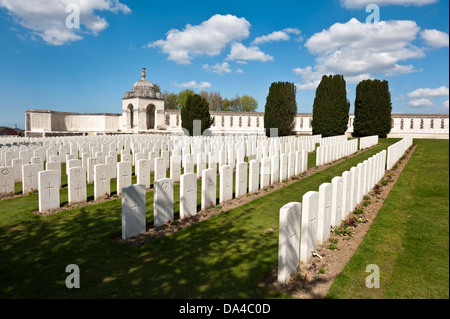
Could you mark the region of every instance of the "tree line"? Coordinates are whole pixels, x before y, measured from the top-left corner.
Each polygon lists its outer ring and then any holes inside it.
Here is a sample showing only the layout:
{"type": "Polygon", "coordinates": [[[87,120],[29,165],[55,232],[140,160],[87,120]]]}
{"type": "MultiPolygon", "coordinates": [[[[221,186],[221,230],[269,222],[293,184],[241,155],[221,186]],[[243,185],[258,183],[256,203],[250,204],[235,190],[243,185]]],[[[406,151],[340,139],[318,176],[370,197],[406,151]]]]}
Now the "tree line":
{"type": "MultiPolygon", "coordinates": [[[[192,121],[196,119],[201,120],[201,132],[210,127],[214,122],[208,111],[225,111],[252,112],[256,110],[258,104],[255,99],[247,95],[229,100],[221,97],[219,92],[211,92],[203,91],[196,95],[193,90],[187,89],[177,93],[164,93],[166,109],[177,109],[181,110],[182,127],[188,130],[191,135],[193,134],[193,125],[192,121]]],[[[353,136],[361,137],[375,135],[384,139],[391,130],[392,116],[391,118],[392,106],[388,82],[384,80],[362,80],[357,86],[356,91],[353,130],[353,136]]],[[[343,75],[324,75],[316,91],[313,108],[312,131],[313,135],[320,134],[324,137],[342,135],[346,132],[348,127],[350,103],[347,97],[346,84],[343,75]]],[[[264,121],[266,135],[270,137],[270,128],[278,128],[278,136],[294,135],[295,116],[297,112],[296,93],[295,83],[285,82],[273,82],[270,87],[265,106],[264,121]]]]}
{"type": "MultiPolygon", "coordinates": [[[[230,99],[222,97],[220,92],[214,91],[215,92],[202,91],[197,94],[204,98],[208,103],[210,111],[224,111],[247,112],[255,112],[258,106],[258,102],[252,96],[246,95],[241,96],[237,95],[233,98],[230,99]]],[[[178,93],[172,93],[165,90],[161,92],[158,85],[155,85],[155,91],[160,92],[165,100],[165,109],[174,110],[181,110],[186,103],[188,96],[194,96],[195,94],[194,90],[188,89],[183,90],[178,93]]]]}
{"type": "MultiPolygon", "coordinates": [[[[354,109],[353,136],[358,137],[377,135],[382,138],[386,138],[391,129],[392,119],[391,115],[392,109],[391,97],[389,89],[388,81],[375,79],[362,80],[357,86],[354,109]]],[[[350,103],[347,97],[346,85],[343,75],[324,75],[317,89],[313,105],[312,135],[320,134],[325,137],[345,134],[348,128],[350,103]]],[[[297,111],[296,100],[296,89],[294,83],[284,82],[272,83],[266,100],[264,122],[267,136],[270,136],[270,128],[278,128],[278,136],[294,135],[294,119],[297,111]]]]}

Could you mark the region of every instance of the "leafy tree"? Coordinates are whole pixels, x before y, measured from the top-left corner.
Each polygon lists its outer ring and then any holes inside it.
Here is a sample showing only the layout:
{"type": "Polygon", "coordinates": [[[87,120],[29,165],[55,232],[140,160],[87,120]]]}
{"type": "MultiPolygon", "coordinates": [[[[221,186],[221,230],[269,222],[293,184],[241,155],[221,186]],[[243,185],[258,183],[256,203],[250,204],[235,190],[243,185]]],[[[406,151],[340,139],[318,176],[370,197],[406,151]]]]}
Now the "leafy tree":
{"type": "Polygon", "coordinates": [[[270,137],[270,128],[278,128],[278,136],[293,135],[294,121],[295,115],[297,111],[296,96],[296,88],[294,84],[289,82],[273,82],[270,87],[266,101],[264,119],[264,126],[266,131],[266,135],[270,137]]]}
{"type": "Polygon", "coordinates": [[[313,135],[321,134],[323,137],[339,135],[344,135],[348,127],[350,103],[347,98],[346,93],[346,86],[344,78],[342,75],[324,75],[319,85],[316,90],[316,94],[313,106],[313,117],[312,121],[313,135]]]}
{"type": "Polygon", "coordinates": [[[187,95],[186,100],[184,105],[181,109],[181,122],[182,128],[186,129],[189,132],[190,136],[193,136],[193,120],[201,120],[201,132],[203,133],[205,129],[210,128],[213,123],[214,119],[210,115],[209,109],[209,105],[206,99],[198,94],[192,95],[187,95]]]}
{"type": "Polygon", "coordinates": [[[180,91],[177,96],[177,108],[181,110],[186,103],[188,96],[192,96],[196,93],[191,89],[187,89],[180,91]]]}
{"type": "Polygon", "coordinates": [[[178,95],[174,93],[169,93],[166,91],[164,92],[165,104],[165,109],[169,109],[174,110],[178,109],[178,95]]]}
{"type": "Polygon", "coordinates": [[[240,99],[240,108],[242,112],[255,112],[258,106],[258,102],[252,97],[248,95],[243,95],[240,99]]]}
{"type": "Polygon", "coordinates": [[[391,129],[391,123],[392,119],[391,114],[392,109],[391,96],[389,90],[388,81],[381,81],[376,79],[374,80],[364,80],[359,83],[356,88],[355,106],[354,135],[359,137],[377,135],[382,138],[386,138],[391,129]]]}

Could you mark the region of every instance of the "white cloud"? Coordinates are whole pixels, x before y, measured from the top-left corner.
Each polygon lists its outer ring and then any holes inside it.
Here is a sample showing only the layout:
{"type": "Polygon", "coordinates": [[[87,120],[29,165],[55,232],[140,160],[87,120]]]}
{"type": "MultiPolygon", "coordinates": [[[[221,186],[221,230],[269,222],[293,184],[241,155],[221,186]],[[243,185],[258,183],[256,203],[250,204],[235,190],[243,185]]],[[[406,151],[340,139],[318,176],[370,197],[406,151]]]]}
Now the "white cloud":
{"type": "Polygon", "coordinates": [[[407,104],[413,107],[419,108],[424,107],[430,107],[434,105],[429,99],[425,98],[422,98],[418,99],[414,99],[412,100],[407,104]]]}
{"type": "Polygon", "coordinates": [[[302,77],[304,87],[313,87],[313,83],[319,81],[323,75],[334,74],[343,74],[347,83],[357,83],[362,80],[371,78],[378,73],[388,76],[409,73],[418,71],[411,65],[399,64],[403,61],[412,58],[420,58],[425,56],[424,51],[410,43],[415,39],[420,29],[415,22],[406,20],[398,21],[384,21],[374,24],[361,23],[357,19],[353,18],[345,23],[335,23],[329,29],[316,33],[307,40],[305,44],[310,53],[317,55],[316,64],[313,68],[309,66],[302,69],[298,68],[293,71],[302,77]]]}
{"type": "Polygon", "coordinates": [[[447,100],[443,102],[443,107],[448,110],[449,108],[449,101],[447,98],[447,100]]]}
{"type": "Polygon", "coordinates": [[[447,33],[433,29],[424,29],[420,34],[421,36],[424,40],[426,44],[436,49],[444,47],[449,47],[449,36],[447,33]]]}
{"type": "Polygon", "coordinates": [[[255,40],[251,43],[256,45],[269,42],[282,41],[286,41],[290,39],[289,33],[292,33],[298,35],[300,34],[300,30],[299,30],[295,28],[287,28],[281,31],[275,31],[267,35],[265,35],[255,38],[255,40]]]}
{"type": "Polygon", "coordinates": [[[360,9],[365,7],[370,4],[375,4],[380,6],[389,5],[394,5],[411,6],[409,5],[421,6],[430,4],[438,2],[438,0],[340,0],[342,6],[348,9],[360,9]]]}
{"type": "Polygon", "coordinates": [[[188,23],[182,31],[175,29],[169,30],[165,40],[158,40],[148,44],[148,47],[157,47],[161,48],[163,52],[169,55],[167,60],[172,60],[180,64],[190,64],[192,59],[196,56],[201,55],[205,55],[214,56],[219,55],[221,51],[225,46],[233,41],[241,40],[249,36],[250,23],[244,18],[239,18],[231,14],[223,15],[216,14],[209,19],[198,25],[193,26],[188,23]]]}
{"type": "Polygon", "coordinates": [[[435,89],[425,88],[420,88],[408,93],[407,95],[409,98],[413,98],[417,99],[420,98],[428,98],[440,96],[449,96],[449,90],[446,86],[442,86],[440,87],[435,89]]]}
{"type": "Polygon", "coordinates": [[[99,0],[70,2],[65,0],[56,0],[52,1],[44,0],[34,0],[31,4],[29,0],[0,0],[0,8],[6,9],[11,17],[19,24],[25,28],[30,30],[35,34],[42,38],[46,43],[54,45],[61,45],[83,39],[82,34],[90,33],[96,35],[108,27],[107,21],[103,18],[97,15],[96,11],[107,11],[115,13],[121,12],[126,13],[131,12],[130,8],[116,0],[99,0]],[[68,28],[66,25],[66,19],[75,11],[71,10],[66,11],[67,7],[71,2],[76,4],[80,14],[80,28],[68,28]]]}
{"type": "Polygon", "coordinates": [[[190,88],[199,89],[210,88],[211,86],[212,85],[208,82],[204,82],[198,83],[195,81],[190,81],[185,83],[179,84],[175,82],[172,82],[172,85],[179,87],[183,87],[190,88]]]}
{"type": "Polygon", "coordinates": [[[203,69],[216,73],[222,75],[225,73],[231,73],[232,71],[230,68],[230,67],[229,63],[225,62],[224,62],[220,64],[218,63],[214,65],[205,64],[203,65],[203,69]]]}
{"type": "Polygon", "coordinates": [[[273,57],[262,52],[259,48],[255,46],[245,47],[243,44],[234,42],[232,45],[231,50],[226,59],[229,60],[250,60],[263,62],[272,61],[273,57]]]}
{"type": "Polygon", "coordinates": [[[240,68],[238,68],[235,72],[240,74],[244,74],[245,72],[240,68]]]}

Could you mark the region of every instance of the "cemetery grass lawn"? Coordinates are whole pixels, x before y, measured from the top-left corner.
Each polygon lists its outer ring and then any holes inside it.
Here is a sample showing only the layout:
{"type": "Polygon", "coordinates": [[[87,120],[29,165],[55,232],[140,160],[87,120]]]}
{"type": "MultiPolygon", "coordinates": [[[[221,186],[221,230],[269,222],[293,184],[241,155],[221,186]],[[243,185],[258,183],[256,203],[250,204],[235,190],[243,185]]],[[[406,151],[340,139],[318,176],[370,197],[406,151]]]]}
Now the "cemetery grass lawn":
{"type": "Polygon", "coordinates": [[[414,139],[417,147],[357,251],[330,288],[327,298],[339,298],[432,299],[449,298],[449,140],[436,140],[414,139]],[[380,288],[367,289],[365,285],[366,278],[369,274],[364,271],[369,264],[377,264],[380,270],[380,288]]]}
{"type": "MultiPolygon", "coordinates": [[[[301,200],[304,193],[311,190],[317,190],[319,186],[399,140],[397,139],[381,139],[379,145],[356,156],[267,195],[184,229],[179,232],[138,247],[133,247],[111,239],[121,233],[121,198],[94,205],[81,207],[46,216],[29,213],[37,209],[37,194],[0,201],[0,298],[214,298],[290,298],[290,296],[259,286],[261,278],[276,266],[278,257],[278,229],[279,209],[288,202],[301,200]],[[80,289],[66,289],[65,279],[69,274],[64,271],[69,264],[77,264],[80,269],[80,289]]],[[[153,221],[153,192],[147,192],[147,222],[153,221]]],[[[176,216],[179,209],[179,186],[175,186],[174,195],[176,216]]],[[[315,155],[310,153],[308,167],[315,166],[315,155]]],[[[67,190],[62,190],[61,202],[67,201],[67,190]]],[[[93,195],[88,186],[88,197],[93,195]]],[[[198,204],[201,190],[198,186],[198,204]]],[[[448,224],[447,220],[447,250],[448,246],[448,224]]],[[[115,190],[112,182],[111,191],[115,190]]]]}

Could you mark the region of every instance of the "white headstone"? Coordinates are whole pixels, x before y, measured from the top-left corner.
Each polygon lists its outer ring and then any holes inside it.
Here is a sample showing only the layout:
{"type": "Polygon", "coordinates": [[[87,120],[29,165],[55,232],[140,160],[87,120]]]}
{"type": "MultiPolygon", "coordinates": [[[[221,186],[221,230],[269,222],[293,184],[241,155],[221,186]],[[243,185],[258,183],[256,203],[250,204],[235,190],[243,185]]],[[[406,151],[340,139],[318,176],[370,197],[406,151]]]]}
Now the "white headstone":
{"type": "Polygon", "coordinates": [[[299,266],[300,256],[300,233],[301,211],[301,203],[292,202],[285,205],[280,209],[279,226],[279,239],[278,262],[278,282],[287,282],[291,274],[295,272],[299,266]]]}
{"type": "Polygon", "coordinates": [[[109,165],[110,169],[110,178],[117,178],[117,157],[113,156],[106,156],[105,159],[105,164],[109,165]]]}
{"type": "Polygon", "coordinates": [[[151,186],[151,177],[150,166],[151,161],[146,158],[142,159],[137,160],[135,168],[135,173],[137,177],[137,184],[141,184],[145,185],[146,189],[149,189],[151,186]]]}
{"type": "MultiPolygon", "coordinates": [[[[46,170],[56,170],[60,172],[61,175],[61,162],[57,161],[53,161],[51,162],[46,162],[46,170]]],[[[59,188],[61,188],[61,179],[59,182],[59,188]]]]}
{"type": "Polygon", "coordinates": [[[317,237],[318,207],[319,193],[315,191],[310,191],[303,195],[302,200],[301,230],[300,253],[300,261],[308,261],[312,255],[311,251],[316,249],[317,245],[317,237]]]}
{"type": "Polygon", "coordinates": [[[158,180],[161,179],[166,178],[166,170],[164,160],[162,157],[158,157],[154,159],[154,170],[155,168],[154,175],[154,180],[158,180]]]}
{"type": "Polygon", "coordinates": [[[260,184],[262,189],[263,188],[269,186],[270,179],[271,173],[271,162],[270,158],[266,157],[261,159],[261,180],[260,184]]]}
{"type": "Polygon", "coordinates": [[[97,165],[97,159],[93,157],[89,157],[91,158],[87,158],[87,183],[89,184],[94,182],[94,166],[97,165]]]}
{"type": "Polygon", "coordinates": [[[68,200],[69,204],[72,204],[82,202],[87,202],[86,174],[86,168],[81,166],[77,166],[69,169],[68,176],[68,200]]]}
{"type": "Polygon", "coordinates": [[[211,168],[203,170],[202,175],[202,182],[201,209],[203,210],[212,207],[216,206],[216,168],[211,168]]]}
{"type": "Polygon", "coordinates": [[[332,183],[322,183],[319,188],[319,196],[318,219],[318,225],[317,238],[319,245],[325,241],[329,238],[330,232],[331,221],[332,207],[332,183]]]}
{"type": "Polygon", "coordinates": [[[259,188],[259,161],[255,160],[251,160],[250,162],[249,175],[249,193],[256,192],[259,188]]]}
{"type": "MultiPolygon", "coordinates": [[[[130,162],[124,161],[126,162],[119,162],[116,164],[117,168],[117,179],[116,183],[117,191],[117,195],[121,195],[122,193],[122,189],[127,186],[132,185],[132,167],[130,162]]],[[[142,184],[146,185],[142,182],[143,177],[139,178],[139,174],[138,176],[138,184],[142,184]]]]}
{"type": "Polygon", "coordinates": [[[343,194],[342,199],[343,197],[342,205],[341,220],[344,220],[347,216],[350,210],[351,204],[350,206],[351,184],[351,175],[350,171],[346,171],[342,173],[343,183],[343,194]]]}
{"type": "Polygon", "coordinates": [[[182,219],[193,215],[197,213],[197,177],[195,173],[190,173],[181,175],[180,180],[180,218],[182,219]]]}
{"type": "Polygon", "coordinates": [[[286,155],[288,155],[288,165],[287,178],[290,178],[294,176],[295,174],[295,154],[294,152],[290,152],[286,155]]]}
{"type": "Polygon", "coordinates": [[[40,167],[38,164],[26,164],[22,166],[22,190],[23,194],[27,194],[29,192],[34,190],[38,190],[38,174],[40,167]]]}
{"type": "Polygon", "coordinates": [[[280,167],[280,159],[278,155],[275,155],[270,158],[270,182],[272,184],[279,181],[280,173],[279,171],[280,167]]]}
{"type": "Polygon", "coordinates": [[[44,212],[50,210],[58,209],[60,206],[60,195],[59,188],[58,179],[61,179],[59,171],[48,170],[50,171],[40,171],[38,175],[39,193],[38,197],[39,199],[39,211],[44,212]]]}
{"type": "Polygon", "coordinates": [[[201,178],[203,169],[206,169],[206,164],[205,157],[204,153],[198,153],[197,156],[197,178],[201,178]]]}
{"type": "Polygon", "coordinates": [[[169,178],[162,178],[154,181],[154,211],[153,209],[154,217],[154,226],[157,227],[161,226],[165,224],[170,220],[173,221],[174,219],[174,211],[173,207],[174,203],[173,198],[173,180],[169,178]]]}
{"type": "Polygon", "coordinates": [[[170,159],[170,177],[174,182],[178,182],[180,181],[181,171],[181,157],[179,156],[171,156],[170,159]]]}
{"type": "Polygon", "coordinates": [[[14,178],[15,182],[20,182],[22,178],[22,170],[23,160],[19,158],[14,158],[16,159],[12,159],[11,162],[13,169],[14,178]]]}
{"type": "Polygon", "coordinates": [[[337,226],[340,224],[341,220],[342,203],[343,197],[343,179],[341,176],[337,176],[332,179],[332,209],[331,218],[330,222],[331,226],[337,226]]]}
{"type": "MultiPolygon", "coordinates": [[[[0,196],[4,196],[11,195],[15,193],[14,172],[12,166],[2,166],[4,167],[0,167],[0,196]]],[[[25,164],[28,165],[30,164],[25,164]]]]}
{"type": "Polygon", "coordinates": [[[248,168],[248,163],[246,162],[238,162],[236,168],[236,178],[235,197],[245,196],[243,195],[247,194],[247,178],[248,172],[247,174],[248,168]]]}
{"type": "Polygon", "coordinates": [[[127,239],[129,238],[145,232],[146,230],[146,196],[145,185],[139,184],[123,187],[122,191],[122,239],[127,239]]]}
{"type": "Polygon", "coordinates": [[[219,197],[219,202],[222,203],[231,199],[232,199],[233,189],[233,184],[232,186],[233,178],[233,173],[231,165],[224,165],[220,167],[219,172],[220,177],[219,182],[220,182],[219,197]]]}
{"type": "Polygon", "coordinates": [[[103,198],[107,195],[111,195],[110,186],[109,169],[109,165],[105,164],[98,164],[94,166],[94,199],[97,200],[103,198]]]}
{"type": "Polygon", "coordinates": [[[282,154],[280,157],[280,181],[286,180],[288,176],[288,155],[286,154],[282,154]]]}

